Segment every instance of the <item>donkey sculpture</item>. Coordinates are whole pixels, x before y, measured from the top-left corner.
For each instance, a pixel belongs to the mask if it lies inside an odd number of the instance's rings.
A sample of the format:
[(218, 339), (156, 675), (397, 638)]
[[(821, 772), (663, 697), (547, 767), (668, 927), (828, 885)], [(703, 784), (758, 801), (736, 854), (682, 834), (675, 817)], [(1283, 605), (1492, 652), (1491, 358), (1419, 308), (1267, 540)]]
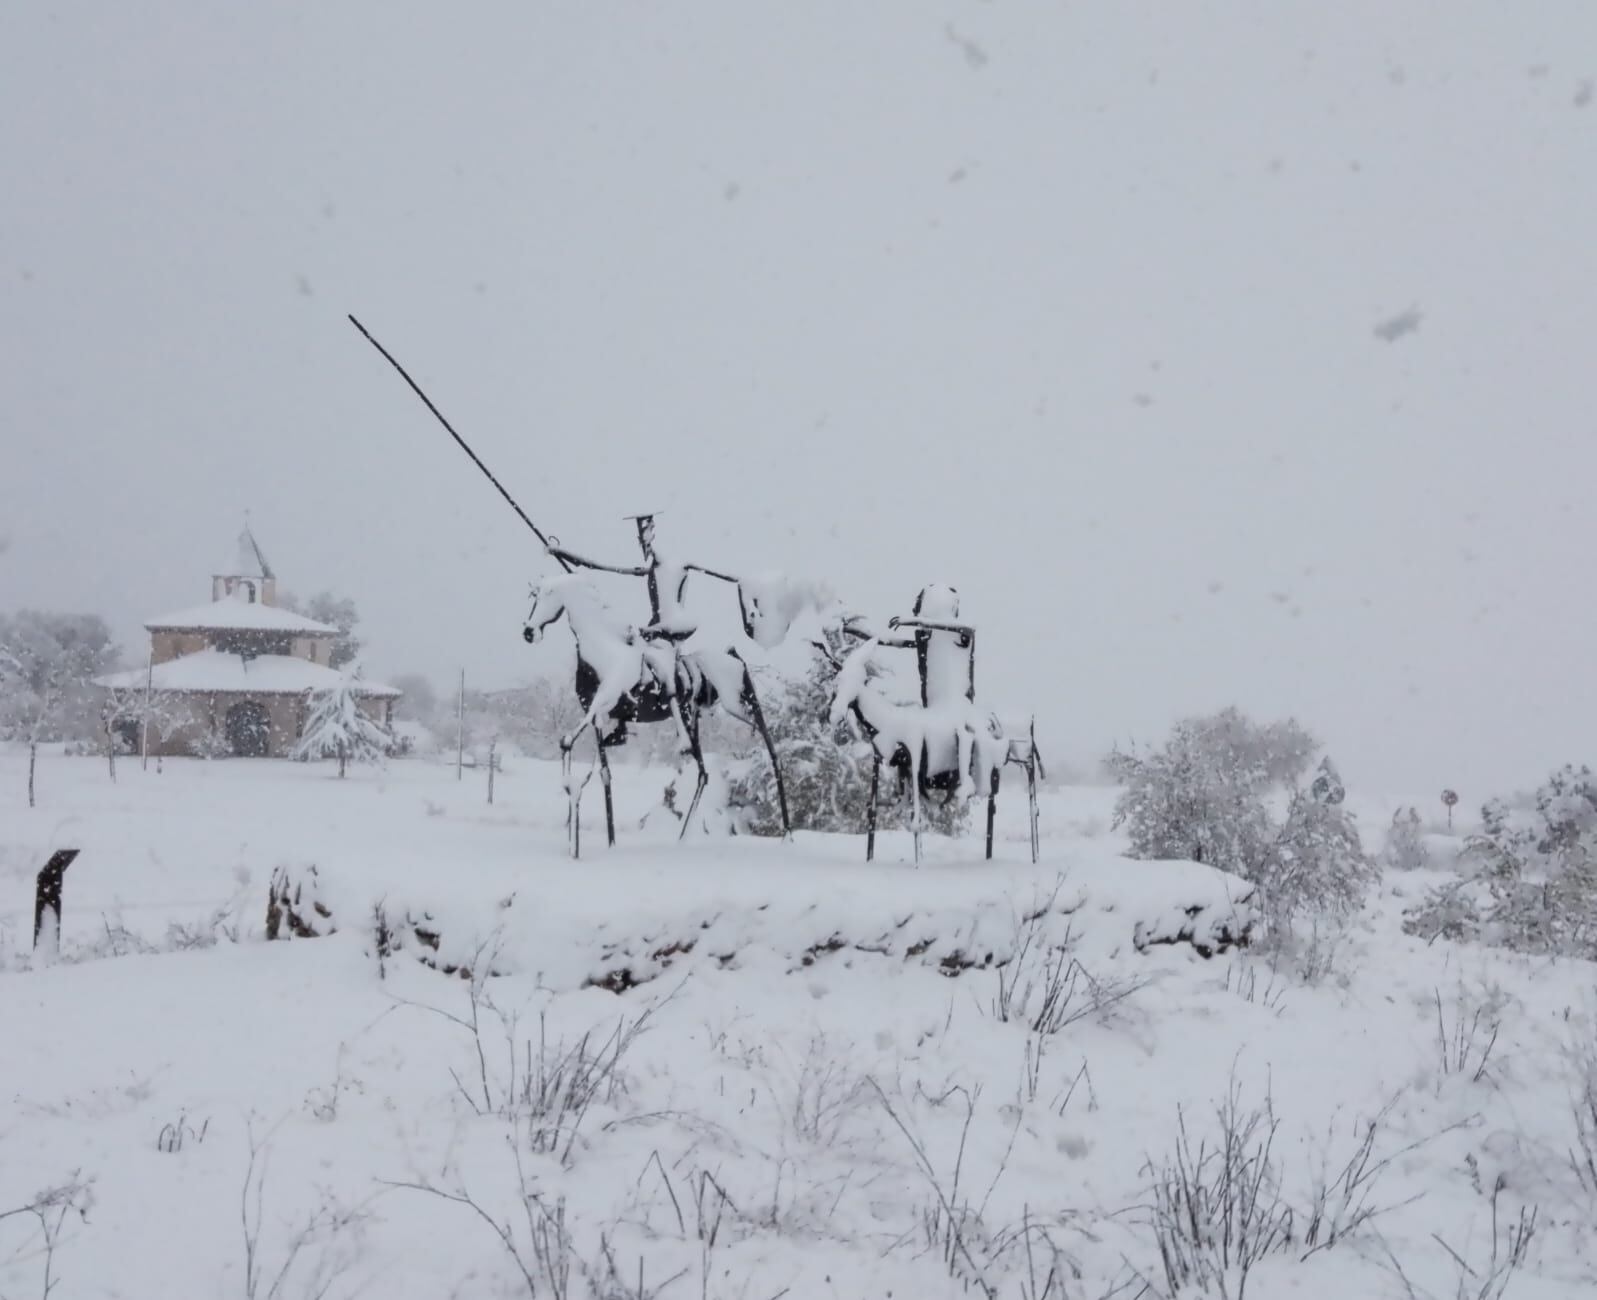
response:
[[(1038, 858), (1036, 779), (1042, 768), (1033, 727), (1028, 737), (1010, 737), (995, 715), (982, 715), (975, 703), (975, 628), (959, 621), (958, 593), (953, 588), (932, 584), (919, 593), (911, 617), (890, 619), (890, 630), (914, 629), (910, 637), (866, 636), (853, 628), (847, 629), (864, 640), (839, 663), (829, 716), (833, 724), (847, 720), (872, 747), (872, 779), (867, 814), (867, 861), (874, 859), (882, 764), (896, 770), (900, 792), (909, 789), (915, 862), (920, 862), (925, 800), (938, 792), (947, 800), (975, 798), (985, 790), (987, 801), (985, 856), (991, 860), (1001, 767), (1012, 761), (1027, 770), (1033, 862)], [(912, 703), (891, 697), (870, 674), (877, 653), (882, 648), (915, 649), (920, 702)]]
[(580, 856), (579, 804), (590, 773), (575, 783), (572, 773), (572, 748), (585, 730), (593, 730), (605, 800), (607, 841), (615, 845), (615, 823), (608, 750), (626, 743), (629, 725), (673, 721), (683, 752), (691, 755), (697, 767), (697, 784), (678, 836), (685, 835), (709, 780), (700, 738), (700, 714), (717, 707), (754, 728), (761, 736), (773, 765), (784, 834), (789, 831), (788, 805), (777, 752), (746, 664), (736, 650), (688, 649), (664, 628), (634, 628), (611, 610), (589, 578), (563, 574), (534, 584), (532, 605), (522, 634), (527, 642), (536, 644), (550, 625), (565, 616), (577, 646), (575, 691), (585, 713), (576, 727), (560, 740), (565, 786), (569, 802), (568, 836), (571, 856)]

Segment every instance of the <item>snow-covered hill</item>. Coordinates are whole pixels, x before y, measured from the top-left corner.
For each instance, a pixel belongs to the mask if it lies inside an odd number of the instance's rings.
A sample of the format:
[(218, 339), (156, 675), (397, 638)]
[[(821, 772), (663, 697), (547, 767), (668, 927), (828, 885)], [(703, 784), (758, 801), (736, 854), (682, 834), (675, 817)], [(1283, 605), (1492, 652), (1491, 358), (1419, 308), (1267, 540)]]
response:
[[(550, 765), (512, 762), (489, 809), (480, 777), (417, 761), (333, 779), (330, 766), (169, 761), (162, 772), (47, 756), (34, 813), (10, 800), (0, 845), (0, 1211), (64, 1187), (42, 1214), (0, 1219), (0, 1291), (38, 1295), (48, 1266), (57, 1296), (253, 1295), (799, 1297), (994, 1295), (1025, 1300), (1169, 1294), (1154, 1214), (1184, 1129), (1210, 1183), (1223, 1112), (1255, 1125), (1238, 1156), (1264, 1159), (1260, 1213), (1291, 1238), (1248, 1272), (1248, 1296), (1495, 1296), (1571, 1300), (1591, 1284), (1595, 1202), (1574, 1171), (1568, 1046), (1596, 1043), (1593, 968), (1420, 943), (1399, 933), (1398, 910), (1425, 882), (1392, 876), (1359, 924), (1278, 965), (1230, 948), (1206, 959), (1189, 942), (1145, 943), (1162, 915), (1242, 918), (1246, 888), (1214, 869), (1118, 858), (1104, 790), (1049, 791), (1041, 867), (1024, 862), (1024, 813), (1009, 809), (1006, 857), (983, 865), (976, 841), (944, 842), (918, 872), (897, 840), (869, 867), (852, 837), (803, 837), (794, 845), (628, 831), (659, 775), (620, 768), (623, 845), (565, 860), (561, 798)], [(338, 933), (313, 940), (262, 942), (267, 880), (282, 865), (302, 879), (313, 862)], [(26, 953), (33, 872), (50, 847), (83, 848), (65, 881), (65, 962), (38, 969)], [(443, 942), (435, 954), (411, 941), (379, 961), (374, 903), (391, 921), (426, 911)], [(1507, 1268), (1522, 1206), (1538, 1211), (1523, 1261)], [(415, 956), (476, 961), (473, 981), (428, 969)], [(1226, 1280), (1182, 1295), (1239, 1296), (1236, 1266)], [(0, 790), (21, 790), (19, 760), (3, 757)]]

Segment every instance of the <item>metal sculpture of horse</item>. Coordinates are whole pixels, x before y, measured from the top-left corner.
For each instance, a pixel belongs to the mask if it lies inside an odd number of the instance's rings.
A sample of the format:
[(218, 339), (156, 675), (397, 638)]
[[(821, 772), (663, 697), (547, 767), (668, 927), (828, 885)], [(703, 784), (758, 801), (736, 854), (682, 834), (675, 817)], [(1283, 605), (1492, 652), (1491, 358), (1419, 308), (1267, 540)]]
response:
[[(867, 810), (867, 861), (874, 857), (882, 765), (886, 763), (898, 773), (900, 791), (910, 793), (915, 862), (920, 862), (925, 800), (939, 792), (946, 800), (975, 798), (985, 789), (987, 800), (985, 856), (991, 860), (1001, 768), (1012, 761), (1027, 770), (1033, 862), (1038, 858), (1036, 779), (1042, 768), (1033, 728), (1029, 738), (1009, 736), (995, 715), (982, 715), (974, 700), (975, 628), (958, 621), (958, 594), (953, 588), (931, 585), (920, 591), (911, 617), (890, 619), (890, 630), (914, 629), (907, 638), (870, 636), (839, 662), (829, 718), (834, 724), (848, 719), (872, 748), (871, 790)], [(871, 673), (876, 655), (881, 648), (915, 649), (920, 691), (919, 703), (893, 697)]]
[(605, 798), (607, 841), (615, 845), (615, 823), (608, 750), (626, 743), (630, 725), (671, 721), (676, 726), (682, 751), (694, 758), (698, 780), (678, 837), (686, 834), (709, 780), (700, 738), (699, 718), (704, 709), (719, 708), (758, 731), (773, 765), (784, 834), (790, 829), (786, 791), (775, 747), (747, 666), (735, 649), (690, 649), (663, 632), (635, 628), (612, 611), (589, 578), (564, 574), (537, 583), (523, 633), (525, 641), (536, 644), (549, 626), (565, 616), (577, 646), (575, 689), (585, 714), (560, 743), (569, 810), (568, 834), (572, 857), (580, 856), (579, 808), (582, 790), (592, 773), (573, 785), (572, 748), (585, 730), (593, 729)]

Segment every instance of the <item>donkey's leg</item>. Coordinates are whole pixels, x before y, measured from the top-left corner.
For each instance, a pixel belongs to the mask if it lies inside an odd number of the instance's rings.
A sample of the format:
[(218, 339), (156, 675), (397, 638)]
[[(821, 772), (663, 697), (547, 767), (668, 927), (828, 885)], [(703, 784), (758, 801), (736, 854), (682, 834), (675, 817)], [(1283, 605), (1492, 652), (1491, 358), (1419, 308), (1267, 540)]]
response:
[(961, 726), (956, 733), (956, 762), (959, 776), (958, 797), (963, 801), (968, 801), (974, 798), (980, 793), (972, 773), (972, 768), (974, 749), (974, 732), (966, 726)]
[(784, 839), (791, 839), (792, 830), (783, 774), (779, 758), (750, 674), (746, 666), (743, 670), (742, 687), (742, 697), (753, 725), (765, 744), (773, 769), (784, 835)]
[(922, 788), (929, 766), (927, 743), (923, 740), (918, 749), (911, 776), (911, 822), (914, 864), (919, 866), (922, 858), (923, 810)]
[(987, 807), (985, 849), (985, 859), (990, 861), (993, 855), (994, 832), (996, 812), (996, 799), (1000, 784), (1000, 776), (998, 768), (994, 767), (991, 772)]

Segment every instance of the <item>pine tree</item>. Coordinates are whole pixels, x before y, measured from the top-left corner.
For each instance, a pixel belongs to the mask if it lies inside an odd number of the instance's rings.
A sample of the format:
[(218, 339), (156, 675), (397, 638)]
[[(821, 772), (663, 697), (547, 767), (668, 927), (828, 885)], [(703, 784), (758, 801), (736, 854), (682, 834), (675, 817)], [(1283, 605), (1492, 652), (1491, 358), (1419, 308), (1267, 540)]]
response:
[(377, 761), (387, 752), (389, 734), (360, 709), (352, 678), (344, 675), (337, 685), (313, 693), (310, 698), (310, 710), (303, 736), (295, 747), (294, 757), (301, 760), (316, 758), (337, 757), (339, 761), (339, 778), (346, 776), (347, 763)]

